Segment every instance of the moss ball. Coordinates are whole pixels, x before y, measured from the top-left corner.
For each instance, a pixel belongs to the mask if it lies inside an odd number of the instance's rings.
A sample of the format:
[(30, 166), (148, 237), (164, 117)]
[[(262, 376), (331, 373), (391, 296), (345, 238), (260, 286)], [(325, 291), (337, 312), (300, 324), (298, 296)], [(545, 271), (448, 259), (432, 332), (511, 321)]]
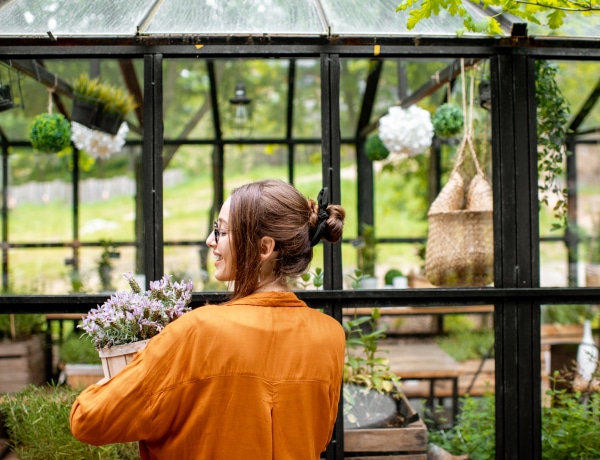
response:
[(462, 110), (459, 106), (452, 104), (442, 104), (434, 113), (431, 120), (436, 134), (439, 137), (445, 138), (454, 136), (462, 131), (464, 124), (464, 115)]
[(365, 152), (367, 157), (372, 161), (380, 161), (385, 159), (389, 156), (390, 152), (384, 144), (378, 135), (373, 135), (368, 137), (365, 144)]
[(57, 113), (53, 114), (45, 113), (37, 116), (29, 126), (28, 135), (33, 148), (39, 151), (49, 153), (55, 153), (60, 151), (69, 146), (71, 142), (71, 126), (68, 120), (61, 114)]

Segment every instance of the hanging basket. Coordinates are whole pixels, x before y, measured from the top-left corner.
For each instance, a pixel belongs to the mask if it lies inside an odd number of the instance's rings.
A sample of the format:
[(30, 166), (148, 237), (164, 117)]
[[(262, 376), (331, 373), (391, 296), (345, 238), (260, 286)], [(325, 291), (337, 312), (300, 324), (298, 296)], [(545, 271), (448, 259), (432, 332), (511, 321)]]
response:
[[(493, 199), (491, 186), (478, 162), (470, 135), (472, 119), (472, 100), (471, 98), (470, 127), (465, 132), (465, 136), (460, 144), (455, 165), (448, 181), (432, 204), (428, 213), (429, 227), (425, 258), (425, 268), (426, 276), (430, 283), (436, 286), (481, 286), (490, 284), (493, 280)], [(461, 172), (467, 148), (469, 151), (477, 172), (466, 188)]]

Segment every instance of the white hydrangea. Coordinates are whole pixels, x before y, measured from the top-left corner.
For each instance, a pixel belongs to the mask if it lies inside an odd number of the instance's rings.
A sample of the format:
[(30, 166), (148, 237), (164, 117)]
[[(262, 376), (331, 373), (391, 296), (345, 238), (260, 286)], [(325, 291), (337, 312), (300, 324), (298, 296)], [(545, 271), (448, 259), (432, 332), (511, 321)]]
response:
[(390, 152), (390, 160), (400, 157), (413, 156), (422, 153), (431, 145), (434, 132), (430, 112), (414, 105), (406, 109), (398, 106), (390, 107), (387, 115), (383, 116), (379, 121), (379, 129), (378, 134), (384, 144)]
[(94, 130), (76, 122), (71, 122), (72, 128), (72, 134), (71, 138), (76, 147), (80, 150), (84, 150), (93, 157), (97, 158), (106, 159), (112, 154), (120, 152), (125, 142), (126, 135), (129, 131), (128, 123), (123, 122), (118, 130), (117, 134), (113, 135), (98, 130)]

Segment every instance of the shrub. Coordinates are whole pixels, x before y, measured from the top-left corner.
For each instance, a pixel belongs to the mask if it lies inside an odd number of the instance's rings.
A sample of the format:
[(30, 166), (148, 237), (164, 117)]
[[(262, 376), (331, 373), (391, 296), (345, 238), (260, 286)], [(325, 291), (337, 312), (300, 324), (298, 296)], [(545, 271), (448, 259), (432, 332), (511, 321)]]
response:
[(97, 447), (82, 443), (74, 438), (70, 432), (69, 419), (71, 407), (79, 391), (64, 387), (43, 387), (29, 386), (20, 392), (10, 395), (5, 395), (0, 401), (0, 407), (9, 436), (11, 448), (21, 460), (139, 460), (139, 449), (137, 443), (114, 444), (101, 447)]

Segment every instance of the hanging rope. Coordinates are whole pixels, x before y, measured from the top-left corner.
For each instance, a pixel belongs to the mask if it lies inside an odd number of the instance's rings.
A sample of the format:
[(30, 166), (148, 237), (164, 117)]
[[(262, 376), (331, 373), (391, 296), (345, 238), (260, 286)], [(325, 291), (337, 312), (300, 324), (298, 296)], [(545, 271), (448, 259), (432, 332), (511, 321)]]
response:
[(473, 142), (474, 129), (473, 126), (474, 100), (474, 76), (470, 75), (469, 107), (467, 111), (467, 97), (466, 78), (464, 66), (464, 58), (461, 58), (461, 65), (462, 97), (463, 109), (466, 119), (464, 125), (464, 131), (463, 138), (459, 146), (457, 159), (453, 171), (456, 171), (461, 166), (465, 156), (465, 150), (468, 145), (468, 147), (478, 174), (484, 175), (477, 159)]
[(58, 81), (56, 73), (55, 76), (55, 82), (53, 88), (47, 87), (48, 95), (48, 113), (52, 115), (53, 107), (53, 99), (52, 97), (58, 85)]

